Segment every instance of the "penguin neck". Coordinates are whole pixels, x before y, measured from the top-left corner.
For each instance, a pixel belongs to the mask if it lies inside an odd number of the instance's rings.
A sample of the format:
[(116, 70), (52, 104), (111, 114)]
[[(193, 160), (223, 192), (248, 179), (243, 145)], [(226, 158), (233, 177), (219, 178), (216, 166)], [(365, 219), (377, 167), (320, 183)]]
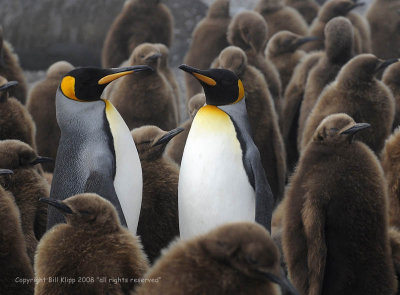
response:
[(244, 130), (251, 135), (251, 131), (248, 119), (247, 111), (246, 107), (245, 96), (242, 100), (237, 103), (229, 105), (219, 106), (217, 107), (220, 109), (230, 116), (231, 120), (236, 124), (239, 129)]

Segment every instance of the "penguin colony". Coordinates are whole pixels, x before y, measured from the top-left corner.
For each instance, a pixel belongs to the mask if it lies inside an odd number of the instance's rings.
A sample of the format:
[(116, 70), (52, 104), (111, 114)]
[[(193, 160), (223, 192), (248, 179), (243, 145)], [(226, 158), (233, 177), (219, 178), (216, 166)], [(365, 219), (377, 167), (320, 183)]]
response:
[(399, 1), (374, 0), (363, 16), (355, 10), (363, 1), (329, 0), (319, 6), (314, 0), (259, 0), (253, 9), (234, 14), (229, 0), (215, 0), (204, 17), (193, 30), (188, 49), (172, 67), (174, 25), (174, 7), (160, 0), (127, 0), (105, 36), (100, 68), (72, 64), (59, 60), (47, 69), (46, 77), (28, 89), (22, 68), (7, 36), (18, 32), (0, 32), (0, 294), (9, 294), (398, 294), (400, 277), (400, 104)]

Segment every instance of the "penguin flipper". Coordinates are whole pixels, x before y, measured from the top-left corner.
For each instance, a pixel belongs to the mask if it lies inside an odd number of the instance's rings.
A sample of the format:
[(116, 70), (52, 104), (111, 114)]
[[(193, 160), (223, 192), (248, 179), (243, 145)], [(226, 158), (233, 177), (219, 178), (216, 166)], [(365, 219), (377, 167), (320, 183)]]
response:
[(126, 219), (123, 213), (122, 208), (115, 190), (114, 185), (109, 176), (102, 174), (97, 171), (92, 171), (85, 184), (84, 193), (95, 193), (108, 200), (113, 204), (117, 211), (121, 221), (121, 225), (127, 227)]
[(322, 294), (322, 284), (324, 279), (327, 251), (327, 247), (325, 241), (325, 235), (324, 231), (325, 225), (324, 201), (328, 199), (320, 195), (314, 197), (308, 193), (304, 196), (305, 203), (302, 212), (302, 217), (307, 244), (307, 261), (308, 267), (309, 289), (309, 294)]

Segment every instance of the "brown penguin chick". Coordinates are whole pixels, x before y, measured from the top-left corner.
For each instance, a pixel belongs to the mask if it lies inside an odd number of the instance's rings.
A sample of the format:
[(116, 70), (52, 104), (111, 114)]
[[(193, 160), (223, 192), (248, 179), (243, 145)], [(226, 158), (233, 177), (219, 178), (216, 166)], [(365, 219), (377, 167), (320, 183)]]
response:
[(298, 50), (302, 45), (311, 41), (319, 40), (315, 37), (304, 37), (294, 33), (287, 31), (280, 31), (271, 37), (268, 43), (266, 50), (266, 58), (272, 62), (275, 66), (279, 73), (282, 85), (282, 90), (284, 92), (289, 82), (295, 68), (298, 64), (300, 60), (304, 57), (306, 53), (302, 50)]
[(18, 85), (14, 89), (10, 89), (10, 96), (15, 98), (23, 104), (25, 103), (27, 95), (27, 84), (24, 76), (23, 71), (19, 63), (18, 57), (13, 50), (12, 45), (8, 42), (4, 40), (3, 35), (3, 30), (0, 26), (0, 76), (5, 77), (9, 81), (17, 81)]
[(30, 145), (34, 148), (36, 148), (35, 137), (36, 129), (35, 124), (30, 114), (24, 105), (14, 97), (9, 97), (9, 93), (19, 82), (13, 81), (8, 82), (4, 77), (0, 76), (0, 140), (11, 139), (15, 139), (20, 140)]
[[(336, 17), (343, 16), (343, 17), (347, 16), (350, 11), (355, 8), (363, 4), (362, 2), (358, 3), (354, 2), (351, 0), (333, 0), (325, 2), (319, 11), (317, 19), (314, 21), (309, 29), (309, 35), (316, 36), (321, 38), (319, 42), (314, 42), (304, 45), (303, 49), (307, 51), (318, 50), (323, 50), (326, 45), (326, 41), (324, 44), (324, 33), (326, 24), (331, 20)], [(354, 53), (357, 54), (362, 53), (362, 44), (361, 37), (358, 30), (354, 30), (353, 47)]]
[[(36, 138), (37, 150), (39, 154), (43, 154), (55, 159), (56, 157), (60, 135), (60, 130), (58, 126), (56, 118), (55, 99), (55, 95), (61, 80), (64, 75), (73, 69), (73, 66), (69, 63), (65, 61), (59, 61), (50, 66), (47, 71), (46, 78), (34, 85), (29, 95), (26, 106), (34, 121), (36, 126)], [(43, 165), (43, 170), (51, 172), (54, 170), (54, 163), (47, 163)]]
[(129, 61), (129, 66), (140, 65), (149, 65), (154, 70), (138, 75), (130, 75), (121, 78), (114, 82), (115, 86), (112, 89), (110, 99), (119, 112), (129, 128), (131, 129), (147, 125), (154, 125), (164, 130), (171, 130), (177, 126), (177, 111), (172, 88), (165, 77), (160, 71), (160, 61), (161, 53), (156, 45), (148, 43), (143, 43), (136, 48), (132, 54)]
[(44, 157), (39, 157), (31, 147), (21, 141), (13, 140), (2, 140), (0, 143), (0, 167), (4, 167), (13, 170), (14, 174), (0, 179), (0, 183), (5, 189), (13, 194), (16, 203), (21, 213), (21, 224), (25, 239), (28, 255), (33, 265), (33, 260), (38, 241), (46, 231), (47, 215), (47, 207), (40, 203), (39, 198), (49, 196), (50, 187), (45, 178), (41, 176), (36, 168), (36, 165), (42, 163), (52, 160)]
[[(34, 284), (33, 280), (34, 276), (32, 267), (29, 260), (26, 250), (26, 246), (21, 226), (20, 217), (20, 213), (14, 201), (12, 194), (6, 191), (0, 186), (0, 261), (1, 265), (0, 276), (0, 294), (16, 294), (29, 295), (33, 294)], [(0, 169), (0, 177), (6, 177), (5, 174), (11, 174), (12, 170)], [(31, 280), (30, 282), (24, 284), (20, 281), (21, 279)]]
[(366, 17), (370, 25), (371, 35), (371, 41), (372, 53), (381, 58), (387, 59), (389, 58), (400, 57), (400, 38), (399, 34), (400, 20), (399, 14), (400, 4), (400, 0), (373, 0), (366, 14)]
[(302, 15), (306, 22), (310, 25), (312, 22), (317, 16), (320, 6), (315, 0), (286, 0), (286, 5), (291, 7), (295, 9)]
[(306, 121), (323, 89), (331, 82), (334, 81), (338, 73), (341, 69), (343, 65), (347, 63), (352, 57), (353, 32), (353, 28), (349, 20), (343, 17), (337, 17), (328, 22), (325, 28), (325, 51), (324, 56), (320, 59), (318, 63), (310, 72), (308, 76), (303, 99), (300, 110), (298, 126), (298, 138), (297, 145), (300, 146)]
[(174, 22), (173, 17), (168, 7), (159, 0), (127, 0), (121, 12), (115, 19), (108, 32), (104, 42), (102, 54), (102, 66), (106, 68), (118, 67), (123, 61), (127, 60), (135, 48), (139, 45), (146, 42), (151, 43), (162, 43), (170, 47), (173, 36), (173, 30)]
[(178, 117), (178, 122), (180, 122), (180, 92), (177, 80), (173, 72), (169, 66), (169, 50), (167, 46), (163, 44), (159, 43), (155, 44), (158, 48), (161, 54), (160, 61), (160, 71), (165, 77), (171, 86), (173, 91), (175, 104), (176, 106)]
[(169, 158), (163, 156), (165, 148), (170, 140), (175, 136), (184, 130), (181, 128), (177, 128), (169, 132), (166, 132), (155, 126), (145, 126), (132, 130), (132, 136), (136, 145), (141, 163), (143, 174), (143, 197), (137, 232), (141, 239), (145, 251), (151, 263), (160, 255), (160, 251), (168, 245), (175, 237), (179, 236), (178, 205), (178, 188), (179, 166)]
[(317, 64), (319, 60), (324, 54), (324, 52), (318, 51), (305, 55), (294, 70), (293, 74), (285, 91), (282, 113), (280, 123), (282, 134), (286, 148), (287, 160), (286, 159), (288, 175), (293, 171), (294, 167), (298, 160), (299, 155), (297, 145), (298, 120), (299, 120), (300, 109), (304, 96), (308, 74), (313, 67)]
[(298, 11), (291, 7), (285, 5), (284, 0), (259, 0), (255, 8), (255, 11), (261, 14), (264, 18), (268, 25), (268, 41), (275, 33), (282, 31), (289, 31), (296, 34), (304, 36), (308, 34), (308, 27), (307, 23)]
[(301, 147), (302, 151), (311, 139), (320, 122), (328, 115), (336, 113), (346, 113), (358, 122), (365, 122), (369, 123), (373, 126), (368, 130), (359, 135), (358, 139), (366, 144), (378, 155), (379, 155), (385, 144), (385, 140), (391, 133), (394, 116), (394, 111), (395, 107), (392, 93), (384, 83), (376, 79), (375, 75), (390, 64), (394, 62), (394, 60), (383, 61), (371, 54), (363, 54), (355, 57), (346, 64), (339, 73), (335, 82), (328, 86), (321, 95), (307, 121), (305, 127)]
[[(396, 227), (390, 227), (389, 230), (389, 235), (392, 253), (392, 258), (397, 278), (398, 285), (399, 285), (400, 277), (400, 232), (398, 228)], [(398, 290), (396, 294), (400, 294)]]
[(216, 65), (220, 68), (228, 69), (236, 74), (242, 80), (245, 90), (245, 102), (253, 139), (260, 153), (262, 164), (266, 173), (267, 179), (275, 199), (275, 205), (278, 204), (283, 196), (286, 176), (286, 159), (285, 150), (278, 122), (278, 117), (274, 108), (273, 102), (264, 79), (260, 71), (248, 64), (246, 55), (244, 51), (238, 47), (230, 46), (223, 50), (219, 56)]
[(36, 277), (40, 278), (57, 277), (64, 277), (75, 281), (70, 281), (58, 283), (53, 283), (48, 280), (39, 282), (35, 286), (35, 295), (60, 294), (130, 294), (136, 285), (135, 280), (142, 278), (148, 267), (148, 262), (141, 248), (140, 241), (125, 228), (121, 226), (116, 210), (110, 202), (96, 194), (79, 194), (61, 201), (44, 198), (40, 200), (47, 203), (62, 211), (66, 219), (67, 224), (58, 224), (48, 231), (39, 243), (36, 255), (34, 268)]
[(283, 248), (291, 281), (301, 294), (393, 294), (398, 289), (392, 261), (388, 234), (387, 201), (387, 190), (382, 169), (374, 153), (363, 143), (353, 139), (354, 134), (370, 125), (365, 123), (357, 123), (346, 114), (334, 114), (324, 119), (315, 132), (312, 140), (301, 155), (298, 166), (285, 196), (286, 202), (283, 224)]
[(364, 53), (370, 53), (372, 52), (371, 43), (371, 33), (370, 26), (366, 18), (362, 15), (358, 13), (354, 12), (349, 12), (346, 16), (351, 22), (353, 25), (356, 32), (356, 38), (360, 37), (361, 47), (361, 52)]
[(279, 73), (273, 63), (265, 58), (264, 53), (268, 39), (267, 40), (268, 28), (267, 23), (261, 15), (253, 11), (243, 11), (235, 16), (230, 23), (228, 30), (228, 40), (231, 45), (236, 46), (244, 50), (247, 56), (249, 65), (252, 65), (262, 72), (266, 81), (274, 102), (278, 115), (280, 114), (281, 104), (281, 96), (282, 88)]
[(385, 175), (387, 181), (389, 196), (389, 217), (390, 225), (397, 226), (395, 227), (400, 228), (400, 188), (399, 184), (400, 162), (400, 130), (398, 127), (391, 136), (386, 140), (384, 149), (383, 149), (381, 157), (381, 162)]
[[(204, 69), (209, 68), (212, 62), (224, 48), (229, 45), (226, 37), (229, 24), (231, 19), (229, 12), (230, 5), (228, 0), (215, 0), (209, 9), (206, 17), (198, 23), (193, 32), (190, 47), (184, 59), (184, 63), (192, 65), (197, 68)], [(189, 75), (185, 75), (186, 93), (187, 100), (198, 93), (203, 92), (201, 85)]]
[(189, 101), (188, 106), (190, 118), (179, 126), (184, 129), (181, 133), (174, 137), (167, 146), (166, 151), (166, 155), (176, 163), (179, 165), (181, 164), (184, 149), (189, 132), (194, 118), (200, 108), (205, 105), (206, 99), (204, 93), (199, 93), (191, 98)]
[(278, 250), (265, 228), (255, 223), (231, 223), (221, 226), (206, 234), (198, 236), (192, 239), (177, 241), (171, 245), (146, 276), (149, 279), (158, 279), (157, 283), (149, 283), (141, 285), (137, 290), (137, 295), (160, 294), (166, 295), (201, 294), (286, 294), (280, 291), (285, 291), (289, 294), (297, 294), (293, 287), (280, 272)]
[(382, 80), (385, 84), (391, 91), (394, 97), (395, 103), (395, 116), (394, 118), (392, 130), (396, 129), (400, 124), (400, 79), (399, 81), (400, 73), (400, 63), (395, 63), (391, 65), (384, 71), (382, 78)]

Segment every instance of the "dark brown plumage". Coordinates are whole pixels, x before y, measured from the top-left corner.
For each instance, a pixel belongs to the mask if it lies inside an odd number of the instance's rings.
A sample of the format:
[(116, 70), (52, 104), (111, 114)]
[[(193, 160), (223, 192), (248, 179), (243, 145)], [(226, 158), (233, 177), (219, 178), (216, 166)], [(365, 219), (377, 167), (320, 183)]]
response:
[(179, 167), (176, 163), (163, 155), (165, 148), (172, 137), (168, 137), (168, 133), (155, 126), (145, 126), (132, 130), (132, 135), (138, 151), (143, 173), (143, 189), (142, 204), (137, 232), (140, 237), (146, 253), (151, 263), (160, 255), (160, 251), (168, 245), (170, 241), (179, 235), (178, 208), (178, 189)]
[(399, 36), (400, 19), (399, 14), (400, 4), (400, 0), (374, 0), (370, 6), (366, 14), (366, 17), (370, 25), (371, 35), (371, 41), (372, 53), (373, 53), (380, 58), (394, 58), (400, 56), (400, 34)]
[(285, 196), (286, 201), (283, 232), (283, 248), (288, 266), (289, 276), (300, 294), (393, 294), (398, 289), (392, 261), (388, 234), (387, 201), (387, 192), (383, 171), (374, 153), (362, 142), (352, 140), (355, 133), (368, 126), (368, 124), (356, 124), (352, 118), (345, 114), (334, 114), (324, 119), (315, 132), (312, 140), (302, 154), (297, 168)]
[(184, 129), (181, 133), (174, 137), (167, 146), (166, 151), (166, 156), (170, 157), (173, 161), (179, 165), (181, 164), (184, 149), (186, 142), (191, 126), (193, 119), (200, 108), (205, 104), (206, 99), (204, 93), (199, 93), (191, 98), (188, 103), (188, 106), (190, 118), (179, 126)]
[[(36, 148), (36, 144), (35, 139), (36, 128), (33, 120), (30, 114), (24, 105), (15, 98), (13, 97), (9, 97), (9, 92), (14, 86), (4, 90), (0, 89), (0, 140), (13, 139), (20, 140), (30, 145), (34, 148)], [(5, 85), (8, 81), (0, 75), (0, 87)]]
[(279, 73), (273, 64), (265, 58), (264, 53), (268, 39), (267, 38), (268, 29), (267, 24), (261, 15), (252, 11), (245, 11), (236, 15), (232, 20), (228, 30), (228, 40), (230, 44), (239, 47), (246, 52), (248, 63), (261, 71), (267, 83), (270, 92), (274, 101), (275, 107), (279, 116), (281, 107), (281, 94), (282, 88)]
[(230, 223), (222, 226), (208, 233), (189, 240), (178, 241), (171, 245), (165, 253), (146, 276), (149, 279), (159, 279), (157, 283), (143, 284), (137, 291), (137, 295), (158, 294), (168, 295), (199, 294), (219, 294), (223, 295), (232, 294), (280, 294), (280, 288), (277, 282), (288, 285), (287, 280), (281, 276), (278, 250), (266, 230), (255, 223)]
[[(63, 76), (74, 68), (72, 65), (65, 61), (61, 61), (55, 63), (49, 67), (45, 79), (35, 84), (30, 92), (29, 97), (27, 101), (26, 106), (34, 121), (36, 126), (36, 144), (38, 153), (48, 156), (55, 160), (60, 137), (60, 130), (58, 126), (56, 118), (55, 97), (56, 92)], [(42, 165), (44, 170), (51, 172), (54, 170), (54, 163), (47, 163)]]
[(25, 103), (27, 96), (27, 87), (26, 80), (23, 73), (22, 69), (19, 63), (18, 57), (14, 51), (11, 44), (4, 40), (3, 31), (0, 26), (0, 76), (4, 77), (9, 81), (17, 81), (18, 85), (13, 89), (10, 90), (10, 96), (14, 97), (23, 104)]
[(102, 66), (106, 68), (118, 67), (123, 61), (127, 60), (135, 48), (139, 45), (146, 42), (153, 43), (162, 43), (170, 47), (173, 36), (173, 28), (174, 22), (173, 17), (168, 7), (159, 0), (127, 0), (121, 12), (115, 19), (108, 32), (104, 42), (102, 54)]
[(373, 126), (368, 130), (359, 135), (358, 139), (366, 144), (378, 155), (379, 155), (384, 146), (385, 140), (391, 133), (394, 116), (395, 105), (393, 96), (389, 89), (380, 81), (375, 78), (375, 74), (387, 64), (383, 61), (370, 54), (363, 54), (355, 57), (346, 64), (339, 73), (335, 81), (324, 90), (309, 117), (305, 125), (301, 146), (302, 151), (313, 136), (314, 132), (320, 123), (326, 116), (336, 113), (346, 113), (358, 122), (364, 122), (369, 123)]
[[(400, 232), (398, 228), (396, 227), (390, 227), (389, 232), (390, 243), (392, 252), (392, 258), (397, 279), (398, 286), (399, 286), (400, 276)], [(400, 290), (397, 290), (396, 294), (399, 294)]]
[(40, 281), (35, 287), (35, 295), (62, 294), (129, 294), (137, 284), (133, 279), (140, 279), (148, 269), (148, 262), (141, 248), (140, 241), (125, 228), (121, 226), (115, 209), (109, 201), (95, 194), (81, 194), (69, 198), (61, 202), (53, 201), (57, 207), (64, 211), (67, 224), (59, 224), (46, 233), (39, 244), (35, 259), (35, 275), (40, 278), (57, 277), (64, 277), (68, 279), (74, 279), (75, 283), (67, 282), (52, 283), (48, 281)]
[(311, 24), (312, 22), (316, 17), (318, 13), (320, 6), (315, 0), (286, 0), (286, 5), (291, 7), (297, 10), (303, 17), (308, 24)]
[[(229, 0), (215, 0), (209, 9), (207, 16), (197, 24), (192, 34), (192, 39), (190, 47), (184, 59), (184, 63), (200, 69), (205, 69), (209, 68), (212, 62), (218, 55), (220, 51), (229, 45), (226, 37), (228, 26), (231, 20), (229, 12)], [(189, 75), (185, 75), (186, 91), (187, 102), (192, 96), (203, 91), (201, 85)]]
[[(34, 277), (33, 270), (26, 251), (26, 246), (21, 226), (20, 213), (11, 193), (7, 192), (0, 186), (0, 262), (1, 266), (0, 271), (0, 294), (14, 294), (29, 295), (33, 294), (34, 284), (33, 279)], [(33, 280), (27, 283), (23, 284), (19, 279)], [(4, 178), (9, 176), (2, 175), (0, 178)]]
[(42, 237), (46, 230), (47, 216), (47, 207), (38, 201), (40, 198), (49, 196), (50, 187), (45, 178), (39, 174), (36, 165), (42, 162), (43, 158), (38, 156), (32, 148), (23, 142), (15, 140), (4, 140), (0, 142), (0, 167), (13, 170), (14, 174), (1, 179), (0, 183), (6, 190), (11, 192), (15, 198), (15, 201), (21, 213), (21, 223), (27, 249), (28, 255), (33, 265), (34, 256), (38, 241)]
[(361, 44), (361, 52), (359, 53), (370, 53), (372, 52), (371, 43), (371, 33), (370, 26), (366, 18), (362, 15), (358, 13), (354, 12), (349, 12), (346, 17), (350, 20), (353, 25), (356, 32), (356, 39), (359, 35), (359, 37)]
[(285, 5), (284, 0), (259, 0), (257, 5), (254, 10), (259, 13), (263, 16), (266, 21), (268, 25), (268, 40), (276, 33), (284, 30), (289, 31), (296, 34), (304, 36), (308, 34), (308, 26), (306, 22), (299, 12), (293, 8)]
[(297, 143), (299, 148), (302, 138), (306, 121), (325, 86), (334, 81), (338, 73), (342, 67), (352, 57), (353, 31), (350, 21), (343, 17), (337, 17), (328, 22), (325, 28), (325, 53), (318, 63), (310, 72), (308, 76), (303, 100), (301, 105), (298, 126), (298, 138)]
[(400, 78), (399, 80), (400, 74), (400, 63), (395, 63), (391, 65), (384, 71), (382, 78), (382, 80), (385, 84), (391, 91), (393, 95), (395, 104), (395, 115), (392, 128), (393, 130), (399, 126), (400, 124)]
[(137, 73), (123, 77), (114, 82), (115, 84), (111, 91), (111, 95), (110, 99), (121, 115), (130, 129), (136, 128), (146, 125), (154, 125), (164, 130), (169, 130), (177, 127), (177, 111), (174, 98), (173, 90), (165, 77), (159, 70), (161, 53), (156, 45), (148, 43), (143, 43), (136, 48), (129, 59), (129, 65), (147, 65), (153, 68), (154, 71), (149, 71), (145, 73)]
[(245, 91), (245, 102), (253, 139), (260, 153), (262, 164), (266, 173), (267, 179), (275, 199), (275, 205), (278, 204), (283, 196), (286, 174), (285, 150), (282, 137), (279, 129), (278, 118), (274, 108), (272, 99), (266, 85), (265, 80), (259, 70), (252, 66), (248, 65), (247, 58), (245, 52), (238, 47), (230, 46), (222, 51), (218, 58), (216, 65), (221, 68), (227, 69), (233, 72), (240, 78), (243, 83)]

